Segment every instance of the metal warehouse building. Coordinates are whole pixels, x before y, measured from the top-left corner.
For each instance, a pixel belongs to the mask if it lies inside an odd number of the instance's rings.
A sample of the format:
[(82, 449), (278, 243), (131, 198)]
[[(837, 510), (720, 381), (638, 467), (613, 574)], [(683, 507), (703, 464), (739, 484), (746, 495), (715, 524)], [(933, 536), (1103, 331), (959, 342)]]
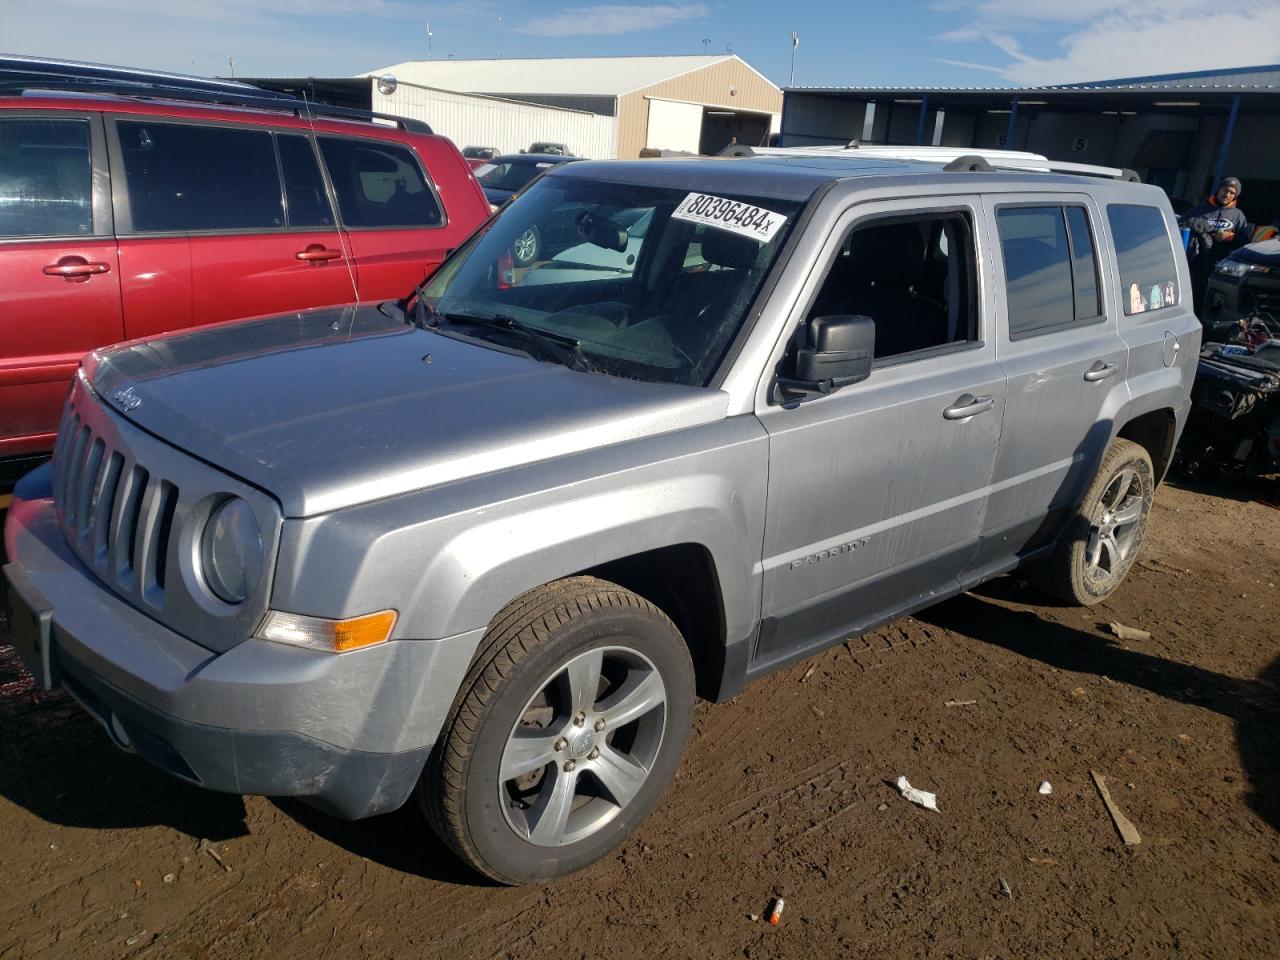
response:
[[(643, 148), (714, 154), (736, 136), (739, 143), (762, 144), (778, 126), (782, 105), (782, 91), (736, 55), (476, 60), (410, 61), (384, 67), (367, 74), (373, 110), (424, 120), (459, 145), (493, 146), (507, 153), (526, 148), (534, 141), (563, 142), (576, 155), (600, 158), (635, 158)], [(376, 76), (394, 74), (397, 86), (388, 96), (377, 89)]]
[(1238, 176), (1245, 183), (1240, 205), (1254, 222), (1268, 222), (1280, 213), (1280, 64), (1256, 67), (1110, 80), (1091, 83), (1019, 88), (789, 88), (785, 91), (780, 143), (787, 146), (860, 142), (869, 144), (926, 145), (1027, 150), (1055, 159), (1132, 168), (1146, 181), (1162, 186), (1176, 202), (1198, 203), (1222, 175)]

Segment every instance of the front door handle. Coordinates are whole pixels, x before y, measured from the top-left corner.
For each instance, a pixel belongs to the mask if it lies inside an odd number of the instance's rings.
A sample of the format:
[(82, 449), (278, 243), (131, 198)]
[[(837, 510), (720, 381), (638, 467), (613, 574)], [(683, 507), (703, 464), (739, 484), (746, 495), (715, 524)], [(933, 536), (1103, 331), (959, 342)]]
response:
[(1118, 372), (1118, 368), (1117, 364), (1098, 360), (1083, 375), (1084, 380), (1090, 382), (1101, 381), (1114, 375)]
[(310, 244), (303, 250), (296, 253), (296, 259), (301, 261), (317, 263), (339, 259), (343, 255), (341, 251), (327, 248), (322, 244)]
[(976, 396), (966, 393), (961, 395), (953, 405), (943, 410), (943, 417), (948, 420), (963, 420), (984, 412), (992, 410), (996, 404), (992, 396)]
[(91, 262), (80, 256), (66, 256), (61, 258), (54, 264), (46, 265), (43, 269), (43, 273), (50, 276), (61, 277), (70, 282), (85, 282), (92, 276), (109, 272), (110, 268), (108, 264), (103, 262)]

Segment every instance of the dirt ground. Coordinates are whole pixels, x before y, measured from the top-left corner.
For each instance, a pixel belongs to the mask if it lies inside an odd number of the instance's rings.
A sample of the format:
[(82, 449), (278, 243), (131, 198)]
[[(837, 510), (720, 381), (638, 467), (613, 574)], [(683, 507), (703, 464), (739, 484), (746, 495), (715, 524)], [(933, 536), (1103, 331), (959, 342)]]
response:
[[(211, 794), (179, 783), (113, 748), (104, 734), (63, 695), (34, 693), (7, 646), (0, 651), (0, 958), (479, 958), (962, 957), (967, 958), (1278, 957), (1280, 946), (1280, 510), (1255, 501), (1280, 494), (1275, 481), (1253, 487), (1161, 488), (1143, 557), (1113, 601), (1092, 610), (1052, 607), (1012, 577), (840, 646), (752, 686), (731, 704), (698, 706), (694, 736), (673, 789), (654, 817), (619, 852), (579, 875), (539, 889), (485, 886), (456, 865), (411, 809), (360, 823), (337, 822), (295, 802)], [(1091, 768), (1105, 775), (1114, 799), (1142, 833), (1141, 846), (1123, 845), (1089, 776)], [(901, 775), (939, 796), (940, 814), (911, 806), (887, 783)], [(1151, 631), (1150, 640), (1121, 643), (1105, 627), (1112, 620)], [(777, 891), (787, 899), (780, 926), (753, 920)]]

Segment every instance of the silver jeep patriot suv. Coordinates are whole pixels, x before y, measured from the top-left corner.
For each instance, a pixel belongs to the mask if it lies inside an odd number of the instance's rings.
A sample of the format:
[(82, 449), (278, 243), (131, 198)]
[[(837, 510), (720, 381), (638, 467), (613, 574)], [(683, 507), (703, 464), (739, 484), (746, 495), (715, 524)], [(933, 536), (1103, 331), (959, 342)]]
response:
[[(4, 527), (12, 640), (42, 685), (67, 689), (121, 746), (179, 778), (220, 791), (297, 796), (347, 819), (393, 810), (414, 796), (442, 838), (477, 872), (509, 884), (553, 878), (602, 858), (652, 811), (672, 778), (689, 734), (695, 694), (723, 701), (756, 677), (1018, 567), (1058, 598), (1092, 605), (1116, 590), (1141, 547), (1152, 497), (1184, 423), (1200, 337), (1175, 221), (1163, 192), (1121, 176), (1075, 175), (966, 158), (948, 164), (803, 153), (736, 159), (574, 163), (550, 170), (455, 252), (438, 273), (403, 302), (322, 309), (127, 343), (86, 357), (69, 395), (52, 463), (21, 480)], [(568, 224), (576, 234), (553, 259), (516, 266), (511, 246), (532, 227), (547, 234)]]

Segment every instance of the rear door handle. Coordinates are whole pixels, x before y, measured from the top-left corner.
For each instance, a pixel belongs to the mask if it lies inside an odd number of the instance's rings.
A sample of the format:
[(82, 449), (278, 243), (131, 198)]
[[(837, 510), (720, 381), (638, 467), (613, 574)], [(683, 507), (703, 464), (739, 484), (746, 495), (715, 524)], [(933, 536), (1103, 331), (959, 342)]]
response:
[(1090, 382), (1100, 381), (1114, 375), (1118, 372), (1118, 368), (1117, 364), (1098, 360), (1083, 375), (1084, 380)]
[(989, 411), (994, 408), (995, 402), (993, 396), (975, 396), (965, 393), (958, 398), (955, 404), (944, 409), (943, 415), (946, 420), (963, 420), (981, 413)]
[(296, 253), (296, 259), (307, 262), (323, 262), (338, 259), (343, 255), (341, 251), (327, 248), (321, 244), (310, 244), (303, 250)]
[(93, 275), (104, 274), (110, 271), (109, 264), (102, 262), (91, 262), (82, 257), (76, 256), (68, 256), (59, 259), (56, 263), (43, 267), (43, 273), (50, 276), (61, 277), (72, 282), (85, 282)]

